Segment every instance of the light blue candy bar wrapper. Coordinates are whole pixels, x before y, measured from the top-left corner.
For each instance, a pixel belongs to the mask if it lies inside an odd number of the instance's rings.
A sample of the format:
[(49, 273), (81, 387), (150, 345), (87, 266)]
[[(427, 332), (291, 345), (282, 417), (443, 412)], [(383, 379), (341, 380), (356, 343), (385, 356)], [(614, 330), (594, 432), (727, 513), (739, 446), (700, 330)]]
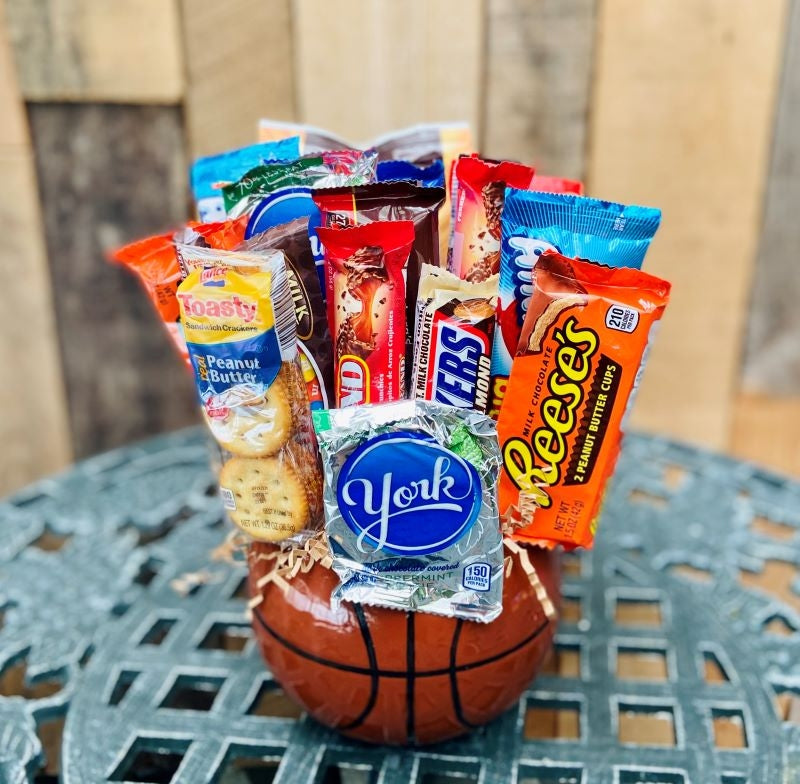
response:
[(655, 208), (622, 204), (569, 194), (532, 191), (507, 188), (501, 220), (501, 252), (498, 309), (498, 327), (495, 331), (492, 359), (492, 397), (490, 411), (495, 417), (499, 410), (522, 325), (532, 292), (532, 273), (539, 255), (548, 250), (555, 250), (567, 256), (578, 257), (615, 267), (641, 268), (644, 257), (661, 220), (661, 211)]
[(300, 156), (300, 137), (296, 136), (280, 140), (255, 144), (210, 156), (198, 158), (192, 165), (190, 173), (191, 186), (199, 218), (202, 223), (221, 221), (225, 220), (226, 216), (221, 190), (216, 186), (220, 183), (236, 182), (251, 169), (266, 162), (285, 161), (294, 160)]

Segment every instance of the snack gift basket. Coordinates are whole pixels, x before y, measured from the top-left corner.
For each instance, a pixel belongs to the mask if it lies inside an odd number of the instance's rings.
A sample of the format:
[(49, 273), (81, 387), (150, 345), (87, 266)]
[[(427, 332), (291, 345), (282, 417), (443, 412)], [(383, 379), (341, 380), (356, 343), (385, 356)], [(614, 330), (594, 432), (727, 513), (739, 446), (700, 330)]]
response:
[(262, 654), (283, 690), (319, 721), (361, 741), (424, 745), (461, 735), (495, 718), (515, 702), (539, 669), (553, 639), (559, 608), (558, 550), (591, 547), (606, 482), (613, 472), (627, 410), (640, 377), (651, 333), (668, 300), (669, 284), (639, 270), (660, 219), (659, 210), (587, 198), (580, 183), (539, 174), (525, 163), (485, 160), (472, 151), (468, 129), (461, 125), (417, 126), (355, 148), (317, 129), (261, 121), (262, 143), (196, 161), (190, 174), (201, 221), (121, 248), (113, 257), (138, 275), (196, 385), (202, 413), (219, 455), (219, 495), (232, 526), (227, 552), (248, 559), (252, 623)]

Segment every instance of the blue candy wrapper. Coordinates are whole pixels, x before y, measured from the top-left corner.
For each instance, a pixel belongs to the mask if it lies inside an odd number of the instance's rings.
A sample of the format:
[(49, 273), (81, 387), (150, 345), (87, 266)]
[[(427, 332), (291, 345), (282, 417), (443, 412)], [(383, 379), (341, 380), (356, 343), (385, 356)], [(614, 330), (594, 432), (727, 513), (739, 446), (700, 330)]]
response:
[(200, 221), (205, 223), (225, 220), (225, 211), (222, 194), (217, 184), (235, 182), (248, 171), (257, 166), (266, 162), (294, 160), (300, 156), (300, 138), (295, 136), (277, 141), (260, 143), (224, 152), (216, 155), (198, 158), (191, 167), (190, 175), (192, 191)]
[(579, 257), (614, 267), (640, 268), (647, 250), (661, 220), (661, 212), (656, 208), (626, 205), (570, 194), (532, 191), (507, 188), (501, 222), (501, 251), (498, 308), (498, 327), (495, 331), (491, 370), (492, 376), (489, 414), (496, 418), (502, 404), (509, 374), (532, 291), (532, 271), (540, 255), (547, 250), (554, 250), (570, 257)]
[(444, 187), (445, 181), (445, 171), (442, 159), (437, 158), (430, 164), (425, 166), (402, 160), (390, 160), (380, 161), (377, 165), (376, 177), (378, 182), (391, 181), (410, 181), (415, 182), (424, 187)]

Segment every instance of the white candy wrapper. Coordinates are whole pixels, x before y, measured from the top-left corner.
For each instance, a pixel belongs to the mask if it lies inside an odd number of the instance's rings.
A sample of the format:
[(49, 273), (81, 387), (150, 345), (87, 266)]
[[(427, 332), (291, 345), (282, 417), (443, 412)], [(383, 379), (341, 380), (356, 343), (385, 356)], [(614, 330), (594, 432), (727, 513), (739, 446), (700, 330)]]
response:
[(486, 622), (494, 620), (502, 611), (503, 549), (497, 505), (497, 484), (500, 456), (494, 423), (483, 414), (424, 401), (400, 401), (393, 403), (320, 411), (313, 413), (325, 474), (324, 498), (326, 526), (335, 570), (341, 580), (332, 598), (410, 611), (420, 611)]

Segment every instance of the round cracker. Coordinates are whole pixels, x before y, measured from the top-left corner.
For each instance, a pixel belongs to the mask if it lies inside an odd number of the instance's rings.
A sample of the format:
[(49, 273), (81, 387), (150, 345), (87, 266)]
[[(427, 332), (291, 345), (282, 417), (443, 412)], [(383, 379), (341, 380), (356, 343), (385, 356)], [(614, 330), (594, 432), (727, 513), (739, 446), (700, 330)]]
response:
[(246, 404), (233, 406), (224, 417), (210, 417), (204, 412), (205, 419), (214, 437), (222, 448), (236, 455), (253, 458), (273, 455), (288, 441), (292, 431), (293, 419), (292, 405), (284, 383), (277, 378), (263, 396)]
[(260, 458), (235, 457), (227, 461), (221, 470), (219, 480), (220, 490), (228, 515), (236, 525), (255, 539), (274, 542), (290, 537), (308, 526), (310, 518), (309, 502), (304, 484), (286, 460), (276, 457)]

